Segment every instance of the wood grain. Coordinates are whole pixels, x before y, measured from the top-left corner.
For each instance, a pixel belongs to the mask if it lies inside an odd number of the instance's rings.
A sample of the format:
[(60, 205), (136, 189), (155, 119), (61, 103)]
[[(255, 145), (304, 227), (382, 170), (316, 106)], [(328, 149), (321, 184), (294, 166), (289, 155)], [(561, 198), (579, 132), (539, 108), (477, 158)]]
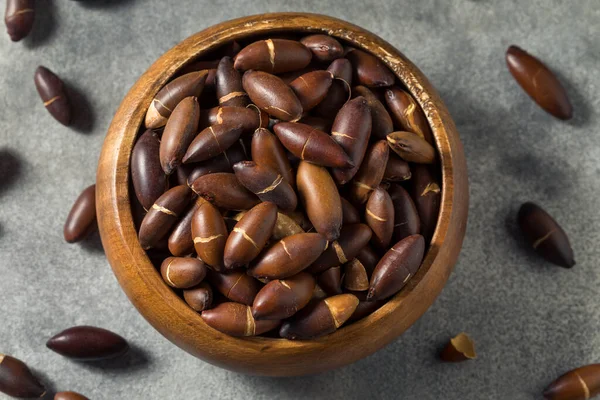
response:
[[(405, 56), (388, 43), (370, 32), (349, 23), (327, 16), (299, 13), (277, 13), (250, 16), (218, 24), (186, 39), (159, 58), (138, 80), (122, 102), (110, 126), (102, 151), (97, 174), (97, 210), (102, 241), (115, 275), (131, 301), (145, 318), (168, 339), (190, 353), (217, 366), (249, 374), (284, 376), (312, 374), (340, 367), (370, 355), (398, 337), (426, 311), (442, 290), (459, 254), (466, 228), (468, 204), (468, 186), (466, 166), (462, 145), (452, 119), (439, 96), (425, 77)], [(129, 200), (129, 167), (132, 148), (150, 102), (161, 87), (165, 85), (178, 70), (201, 54), (229, 41), (284, 31), (324, 33), (346, 41), (381, 58), (407, 88), (423, 109), (432, 128), (442, 165), (442, 200), (438, 224), (431, 246), (419, 271), (404, 289), (375, 313), (332, 334), (316, 340), (296, 341), (258, 337), (248, 338), (233, 338), (212, 329), (166, 285), (140, 246), (134, 227)]]

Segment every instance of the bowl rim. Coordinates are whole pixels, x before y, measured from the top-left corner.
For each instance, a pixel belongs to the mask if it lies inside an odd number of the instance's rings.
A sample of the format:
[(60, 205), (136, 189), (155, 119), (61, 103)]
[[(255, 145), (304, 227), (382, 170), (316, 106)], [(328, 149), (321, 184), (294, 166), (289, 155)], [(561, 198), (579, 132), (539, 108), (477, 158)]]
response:
[[(468, 187), (465, 158), (458, 133), (444, 104), (425, 76), (400, 52), (375, 34), (345, 21), (319, 14), (285, 12), (255, 15), (235, 19), (217, 24), (187, 38), (162, 55), (134, 84), (123, 100), (112, 121), (103, 145), (97, 173), (97, 213), (102, 242), (114, 273), (131, 302), (151, 325), (175, 344), (194, 355), (218, 366), (245, 373), (271, 375), (296, 375), (319, 372), (349, 364), (380, 349), (402, 333), (426, 311), (442, 290), (459, 254), (466, 228), (468, 205)], [(432, 130), (442, 167), (442, 194), (437, 226), (429, 249), (418, 272), (400, 292), (372, 314), (327, 336), (313, 340), (299, 341), (260, 337), (234, 338), (212, 329), (167, 286), (139, 244), (134, 226), (129, 199), (130, 185), (129, 165), (131, 152), (152, 98), (182, 67), (204, 53), (232, 40), (275, 32), (323, 33), (341, 39), (378, 56), (395, 74), (423, 109)], [(372, 329), (376, 324), (385, 329)]]

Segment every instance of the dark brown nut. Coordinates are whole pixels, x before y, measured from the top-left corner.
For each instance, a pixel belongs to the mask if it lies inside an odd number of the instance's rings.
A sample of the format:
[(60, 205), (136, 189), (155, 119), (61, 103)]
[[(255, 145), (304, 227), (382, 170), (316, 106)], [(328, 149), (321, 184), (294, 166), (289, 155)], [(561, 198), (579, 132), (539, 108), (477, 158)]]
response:
[(105, 329), (91, 326), (75, 326), (58, 333), (47, 341), (46, 346), (51, 350), (63, 356), (74, 359), (91, 361), (112, 358), (120, 356), (124, 354), (129, 350), (129, 346), (125, 339), (117, 334)]
[(306, 36), (299, 41), (312, 52), (314, 58), (322, 62), (329, 62), (342, 57), (344, 53), (343, 46), (334, 38), (331, 36), (320, 34)]
[(421, 224), (421, 233), (425, 238), (428, 243), (433, 236), (437, 223), (441, 199), (441, 189), (436, 178), (428, 166), (420, 164), (414, 164), (412, 168), (411, 189), (411, 196), (415, 204)]
[(185, 210), (193, 195), (193, 193), (187, 185), (181, 185), (172, 188), (159, 197), (144, 217), (139, 230), (139, 239), (141, 247), (146, 250), (156, 245), (162, 238), (166, 236)]
[(213, 287), (230, 300), (241, 304), (252, 305), (257, 294), (261, 288), (260, 282), (248, 275), (243, 271), (236, 270), (231, 272), (223, 273), (209, 271), (207, 276), (209, 281)]
[(309, 115), (304, 117), (299, 120), (299, 123), (306, 124), (304, 125), (309, 125), (318, 130), (325, 132), (330, 132), (333, 121), (324, 118), (312, 116)]
[(166, 124), (161, 140), (159, 153), (161, 165), (165, 174), (170, 175), (180, 165), (185, 154), (191, 142), (197, 134), (200, 109), (196, 97), (186, 97), (174, 109)]
[(359, 302), (358, 298), (351, 294), (341, 294), (324, 299), (310, 304), (304, 308), (290, 319), (285, 321), (280, 330), (280, 336), (291, 340), (316, 338), (333, 332), (346, 322), (355, 310)]
[(328, 66), (327, 71), (333, 75), (335, 79), (340, 80), (346, 87), (346, 91), (350, 92), (353, 76), (353, 68), (351, 63), (348, 59), (344, 58), (339, 59), (335, 60)]
[(257, 196), (250, 192), (241, 184), (233, 173), (215, 173), (202, 176), (196, 179), (191, 186), (192, 190), (200, 196), (205, 198), (215, 205), (220, 208), (231, 210), (246, 210), (251, 208), (260, 202)]
[(449, 362), (458, 362), (476, 358), (474, 343), (468, 335), (464, 333), (460, 333), (460, 334), (450, 340), (448, 344), (440, 354), (440, 358), (444, 361)]
[(370, 54), (360, 50), (354, 49), (350, 49), (350, 51), (346, 53), (346, 58), (350, 60), (354, 68), (354, 80), (357, 84), (369, 87), (377, 87), (390, 86), (394, 84), (395, 78), (394, 74), (389, 69), (380, 59)]
[(209, 160), (204, 161), (204, 162), (180, 165), (177, 169), (177, 180), (179, 184), (187, 184), (189, 187), (198, 177), (206, 175), (221, 172), (233, 172), (233, 165), (246, 159), (246, 156), (241, 145), (237, 143), (230, 147), (223, 153)]
[(35, 0), (7, 0), (6, 4), (5, 19), (5, 23), (7, 30), (7, 32), (13, 42), (19, 41), (29, 34), (33, 26), (35, 14)]
[(342, 197), (341, 200), (342, 204), (343, 224), (346, 225), (360, 223), (361, 221), (360, 215), (358, 211), (349, 201)]
[(517, 82), (528, 95), (544, 110), (557, 118), (564, 120), (572, 119), (573, 110), (566, 91), (554, 73), (543, 63), (538, 59), (517, 46), (513, 45), (507, 49), (506, 56), (506, 61), (509, 71)]
[(167, 257), (162, 263), (160, 271), (164, 281), (171, 287), (181, 289), (187, 289), (197, 285), (205, 278), (207, 271), (206, 265), (200, 259), (191, 257)]
[(361, 249), (358, 253), (356, 257), (361, 263), (365, 268), (369, 277), (371, 276), (379, 261), (381, 257), (378, 253), (373, 250), (371, 246), (367, 245)]
[(184, 299), (189, 306), (194, 310), (198, 312), (201, 312), (211, 307), (213, 299), (213, 294), (211, 286), (206, 282), (202, 282), (197, 286), (183, 291), (183, 295)]
[(324, 100), (331, 85), (333, 80), (333, 76), (330, 72), (322, 70), (317, 70), (302, 75), (289, 84), (300, 101), (303, 111), (306, 112), (310, 110)]
[(268, 202), (264, 202), (257, 205), (247, 212), (234, 227), (227, 240), (224, 251), (224, 263), (226, 268), (236, 268), (246, 265), (256, 257), (265, 246), (273, 231), (277, 218), (277, 207), (274, 203)]
[(433, 163), (435, 160), (435, 149), (426, 141), (418, 135), (414, 133), (406, 131), (399, 131), (388, 134), (387, 141), (391, 149), (404, 160), (409, 162), (429, 164)]
[(367, 102), (364, 97), (357, 97), (344, 105), (338, 113), (333, 124), (331, 132), (331, 136), (342, 148), (355, 166), (350, 168), (336, 168), (332, 170), (332, 174), (336, 182), (341, 185), (345, 184), (352, 179), (358, 170), (362, 162), (365, 155), (371, 133), (371, 116)]
[(241, 76), (239, 72), (233, 67), (233, 62), (231, 57), (223, 57), (218, 64), (216, 76), (216, 92), (220, 107), (221, 106), (229, 106), (246, 107), (249, 103), (249, 98), (246, 92), (243, 90)]
[(281, 39), (268, 39), (255, 42), (247, 46), (240, 51), (235, 58), (234, 65), (236, 69), (244, 71), (252, 69), (267, 72), (273, 74), (277, 74), (297, 70), (306, 67), (310, 63), (312, 56), (312, 52), (299, 42), (291, 40)]
[(356, 257), (349, 262), (344, 265), (343, 284), (344, 288), (351, 291), (364, 291), (368, 290), (369, 286), (369, 277), (366, 268)]
[(367, 296), (368, 301), (378, 300), (387, 298), (395, 294), (404, 287), (411, 277), (415, 275), (419, 268), (423, 259), (425, 247), (425, 241), (422, 235), (412, 235), (398, 242), (381, 258), (372, 275), (369, 290)]
[(179, 220), (176, 224), (168, 239), (168, 248), (172, 255), (177, 256), (183, 256), (188, 255), (194, 252), (194, 246), (191, 228), (193, 215), (203, 202), (207, 202), (207, 200), (199, 196), (185, 213), (184, 217)]
[(394, 212), (394, 206), (391, 198), (387, 191), (380, 186), (372, 192), (366, 205), (365, 216), (365, 221), (371, 229), (373, 233), (371, 241), (375, 246), (381, 249), (387, 249), (391, 241), (394, 230), (395, 221)]
[(364, 86), (357, 86), (352, 89), (353, 96), (361, 96), (365, 98), (370, 110), (372, 122), (372, 126), (371, 135), (378, 139), (385, 139), (388, 134), (394, 131), (393, 122), (386, 108), (372, 91)]
[(251, 133), (261, 127), (267, 127), (269, 122), (267, 113), (257, 112), (255, 108), (250, 107), (246, 108), (238, 107), (230, 107), (215, 107), (208, 110), (202, 110), (199, 126), (203, 128), (214, 125), (226, 123), (232, 125), (242, 125), (244, 133)]
[(296, 121), (301, 118), (303, 111), (301, 103), (293, 90), (278, 77), (265, 72), (251, 70), (244, 73), (242, 80), (244, 90), (247, 92), (252, 102), (271, 117), (286, 121)]
[(372, 233), (369, 227), (364, 224), (354, 224), (352, 225), (344, 225), (341, 230), (338, 240), (332, 242), (319, 258), (309, 267), (308, 272), (315, 274), (322, 272), (329, 268), (346, 263), (350, 260), (356, 257), (360, 250), (369, 243)]
[(272, 240), (280, 240), (286, 237), (296, 234), (300, 233), (304, 233), (304, 231), (300, 225), (292, 218), (284, 213), (278, 212), (276, 222), (272, 234)]
[(242, 337), (259, 335), (273, 329), (279, 325), (281, 321), (275, 320), (261, 320), (257, 321), (253, 318), (250, 306), (232, 302), (226, 302), (219, 305), (212, 309), (203, 311), (201, 315), (205, 323), (214, 329), (231, 336)]
[(283, 145), (295, 156), (299, 158), (321, 166), (330, 167), (350, 168), (355, 165), (344, 150), (331, 136), (308, 125), (290, 122), (283, 122), (275, 125), (273, 129), (275, 133)]
[(284, 280), (274, 280), (269, 282), (260, 290), (255, 299), (252, 308), (253, 317), (257, 320), (279, 320), (288, 318), (307, 305), (311, 298), (315, 287), (315, 279), (309, 274), (302, 272)]
[(199, 97), (203, 91), (208, 73), (207, 69), (188, 73), (175, 79), (162, 88), (157, 94), (153, 100), (146, 114), (145, 121), (146, 128), (158, 128), (166, 125), (172, 113), (180, 102), (189, 97)]
[(295, 174), (287, 158), (285, 150), (278, 138), (268, 130), (264, 128), (258, 128), (252, 136), (251, 151), (252, 160), (258, 165), (272, 168), (276, 171), (294, 188), (295, 186)]
[(66, 126), (70, 125), (71, 119), (71, 106), (65, 90), (63, 81), (51, 71), (43, 66), (39, 66), (36, 70), (34, 76), (34, 81), (36, 88), (48, 111), (57, 121)]
[(139, 137), (134, 146), (131, 157), (131, 174), (132, 182), (136, 197), (145, 210), (148, 210), (154, 203), (168, 188), (168, 180), (161, 166), (159, 154), (160, 143), (159, 134), (149, 129)]
[(391, 185), (388, 190), (394, 207), (394, 241), (399, 241), (407, 237), (421, 232), (421, 224), (418, 212), (414, 202), (406, 190), (402, 187), (398, 185)]
[(283, 279), (295, 275), (313, 263), (327, 247), (328, 243), (322, 235), (317, 233), (299, 233), (282, 239), (262, 254), (255, 265), (248, 270), (248, 274), (258, 278), (277, 279)]
[(207, 160), (217, 156), (229, 148), (238, 141), (243, 131), (242, 125), (218, 124), (207, 128), (201, 131), (193, 140), (189, 146), (182, 160), (183, 163), (188, 163), (199, 162)]
[(382, 140), (374, 143), (368, 148), (362, 163), (351, 183), (350, 192), (350, 201), (358, 205), (366, 203), (371, 192), (381, 184), (389, 156), (389, 148), (386, 141)]
[(55, 400), (89, 400), (88, 398), (78, 393), (70, 391), (62, 391), (64, 392), (59, 392), (55, 394), (54, 399)]
[(364, 292), (353, 292), (353, 294), (359, 299), (359, 303), (356, 308), (354, 312), (348, 320), (347, 323), (351, 323), (366, 317), (378, 310), (382, 306), (387, 303), (385, 300), (371, 301), (366, 301), (366, 291)]
[(218, 209), (209, 202), (202, 202), (192, 217), (191, 231), (196, 252), (199, 258), (211, 267), (218, 271), (224, 269), (223, 252), (228, 236), (228, 231), (222, 216)]
[(411, 178), (411, 172), (409, 164), (405, 161), (401, 159), (396, 155), (394, 153), (390, 153), (386, 166), (384, 174), (383, 180), (389, 182), (399, 182), (407, 180)]
[(316, 231), (322, 234), (329, 241), (335, 240), (339, 237), (343, 220), (342, 205), (340, 196), (334, 181), (326, 168), (303, 161), (301, 161), (298, 168), (297, 179), (297, 185), (299, 194), (309, 219)]
[(554, 381), (544, 390), (543, 395), (547, 400), (586, 400), (596, 396), (600, 393), (600, 364), (591, 364), (577, 368), (566, 373)]
[(519, 211), (518, 218), (518, 223), (526, 239), (536, 252), (549, 262), (565, 268), (572, 268), (575, 264), (574, 255), (567, 235), (557, 222), (544, 210), (539, 206), (531, 202), (527, 202), (522, 205)]
[(275, 203), (282, 211), (292, 211), (296, 208), (298, 200), (296, 194), (293, 189), (275, 169), (262, 165), (258, 165), (252, 161), (243, 161), (233, 165), (234, 173), (240, 183), (249, 190), (258, 196), (260, 200)]
[(348, 85), (340, 80), (334, 80), (331, 85), (324, 100), (319, 103), (313, 110), (314, 113), (319, 116), (328, 119), (333, 119), (342, 107), (347, 101), (349, 97)]
[(320, 273), (317, 278), (317, 283), (328, 296), (334, 296), (332, 295), (342, 294), (342, 271), (340, 266), (336, 266), (328, 269)]
[(0, 354), (0, 392), (7, 394), (9, 396), (21, 398), (42, 398), (46, 393), (46, 389), (33, 374), (27, 365), (20, 360), (4, 354)]
[(96, 229), (97, 225), (96, 221), (95, 184), (86, 188), (79, 196), (74, 203), (65, 222), (63, 232), (65, 240), (69, 243), (74, 243), (82, 240), (89, 234)]
[(193, 62), (189, 64), (184, 67), (177, 73), (178, 77), (194, 72), (206, 71), (207, 74), (203, 89), (199, 96), (206, 92), (214, 93), (215, 82), (216, 74), (216, 69), (219, 63), (220, 59), (213, 59), (215, 60)]
[(396, 126), (400, 130), (407, 131), (415, 133), (423, 138), (430, 144), (434, 144), (433, 136), (428, 122), (421, 108), (416, 102), (410, 94), (399, 88), (395, 87), (385, 91), (385, 99), (392, 118)]

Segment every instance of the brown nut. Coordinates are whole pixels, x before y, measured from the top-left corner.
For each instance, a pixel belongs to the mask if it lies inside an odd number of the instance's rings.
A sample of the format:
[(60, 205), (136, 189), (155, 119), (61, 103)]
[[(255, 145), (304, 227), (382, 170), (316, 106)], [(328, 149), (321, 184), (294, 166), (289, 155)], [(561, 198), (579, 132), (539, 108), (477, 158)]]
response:
[(78, 393), (70, 391), (62, 391), (64, 392), (59, 392), (55, 394), (54, 399), (55, 400), (89, 400), (88, 398)]
[(350, 51), (346, 53), (346, 58), (350, 60), (354, 68), (354, 80), (357, 84), (369, 87), (376, 87), (389, 86), (393, 85), (395, 78), (394, 74), (389, 69), (380, 59), (366, 52), (355, 49), (350, 49)]
[(335, 78), (324, 100), (315, 107), (314, 112), (318, 115), (332, 120), (342, 107), (349, 99), (352, 80), (352, 73), (353, 69), (350, 61), (344, 58), (340, 58), (333, 61), (327, 69)]
[(251, 208), (260, 202), (257, 196), (250, 192), (241, 184), (233, 173), (215, 173), (202, 176), (196, 179), (191, 186), (192, 190), (200, 196), (205, 198), (215, 205), (220, 208), (232, 210), (246, 210)]
[(362, 164), (351, 182), (350, 193), (350, 201), (358, 205), (366, 203), (371, 192), (378, 187), (382, 180), (389, 155), (389, 148), (386, 141), (382, 140), (374, 143), (368, 148)]
[(384, 181), (393, 182), (399, 182), (407, 180), (411, 178), (411, 172), (409, 164), (405, 161), (400, 158), (394, 153), (390, 153), (386, 166), (383, 178)]
[(344, 272), (343, 285), (345, 289), (352, 291), (364, 291), (368, 290), (369, 286), (369, 277), (365, 266), (361, 263), (359, 259), (355, 258), (349, 262), (344, 265)]
[(343, 56), (344, 52), (343, 46), (334, 38), (328, 35), (318, 34), (306, 36), (299, 41), (312, 52), (314, 58), (322, 62), (327, 62), (332, 61)]
[(224, 123), (211, 126), (201, 131), (193, 140), (190, 144), (182, 160), (183, 163), (188, 163), (199, 162), (207, 160), (217, 156), (222, 153), (238, 141), (243, 131), (242, 125), (233, 125)]
[(358, 253), (356, 257), (366, 269), (368, 275), (371, 276), (376, 266), (381, 258), (379, 254), (373, 250), (371, 246), (367, 245), (361, 249)]
[(259, 200), (272, 202), (284, 211), (292, 211), (296, 208), (298, 200), (295, 192), (288, 182), (284, 180), (283, 176), (273, 169), (267, 166), (259, 165), (252, 161), (243, 161), (233, 165), (234, 173), (240, 183), (249, 190), (258, 196)]
[(238, 142), (230, 147), (223, 153), (211, 159), (199, 163), (185, 164), (180, 165), (177, 169), (177, 180), (179, 184), (187, 184), (189, 187), (198, 178), (205, 175), (222, 172), (233, 172), (233, 165), (247, 158), (242, 147)]
[(145, 127), (154, 129), (165, 126), (172, 113), (181, 101), (188, 97), (199, 97), (203, 91), (208, 73), (207, 69), (188, 73), (177, 78), (170, 82), (159, 91), (152, 102), (146, 114), (145, 121)]
[(296, 121), (301, 118), (303, 111), (301, 103), (293, 90), (278, 77), (265, 72), (251, 70), (244, 73), (242, 80), (244, 90), (247, 92), (252, 102), (271, 117), (286, 121)]
[(308, 272), (315, 274), (323, 271), (329, 268), (346, 263), (354, 258), (364, 246), (368, 244), (372, 234), (371, 230), (366, 224), (355, 224), (351, 225), (344, 225), (341, 230), (341, 234), (337, 240), (332, 242), (328, 248), (321, 255), (309, 268)]
[(278, 212), (276, 222), (273, 230), (272, 237), (273, 240), (280, 240), (286, 237), (296, 234), (300, 233), (304, 233), (304, 231), (300, 225), (292, 218), (284, 213)]
[(222, 216), (218, 209), (209, 202), (202, 202), (192, 216), (191, 231), (195, 249), (198, 256), (201, 260), (219, 272), (224, 268), (223, 253), (228, 236), (228, 231)]
[(310, 110), (324, 100), (331, 85), (333, 80), (333, 76), (330, 72), (322, 70), (317, 70), (315, 71), (309, 72), (300, 76), (289, 84), (299, 100), (302, 106), (303, 111), (306, 112)]
[(0, 354), (0, 392), (7, 394), (9, 396), (23, 398), (42, 398), (46, 393), (46, 389), (34, 375), (27, 365), (20, 360), (4, 354)]
[(344, 198), (342, 197), (341, 199), (343, 219), (343, 225), (347, 225), (359, 223), (361, 222), (360, 214), (354, 205)]
[(575, 265), (574, 255), (567, 235), (557, 222), (544, 210), (534, 203), (528, 202), (522, 205), (519, 211), (518, 218), (519, 225), (526, 239), (536, 252), (548, 261), (552, 263), (569, 269)]
[(29, 34), (33, 26), (35, 15), (35, 0), (7, 0), (6, 4), (5, 19), (5, 23), (9, 37), (14, 42), (20, 41)]
[(148, 129), (137, 140), (133, 148), (131, 158), (131, 177), (134, 190), (137, 198), (144, 209), (148, 210), (154, 203), (168, 188), (168, 180), (161, 166), (159, 154), (160, 142), (159, 135), (150, 129)]
[(428, 166), (420, 164), (413, 164), (411, 182), (411, 196), (417, 209), (421, 225), (421, 233), (425, 238), (427, 242), (431, 241), (437, 224), (441, 199), (441, 188), (431, 169)]
[(380, 140), (385, 139), (388, 134), (394, 131), (393, 122), (386, 108), (372, 91), (364, 86), (355, 86), (352, 91), (354, 96), (361, 96), (365, 98), (369, 107), (371, 115), (372, 125), (371, 135)]
[(458, 362), (476, 358), (476, 355), (473, 340), (464, 332), (451, 339), (445, 348), (440, 354), (440, 358), (444, 361), (449, 362)]
[(188, 255), (194, 252), (194, 245), (191, 228), (193, 215), (203, 202), (207, 202), (207, 200), (201, 197), (198, 197), (191, 206), (185, 213), (185, 214), (176, 224), (168, 239), (168, 248), (172, 255), (177, 256), (181, 256)]
[(309, 163), (305, 161), (301, 161), (298, 168), (297, 179), (297, 185), (299, 194), (307, 214), (316, 231), (324, 235), (327, 240), (331, 241), (336, 240), (339, 236), (343, 217), (341, 199), (334, 181), (326, 168)]
[(435, 161), (435, 149), (426, 141), (418, 135), (414, 133), (405, 131), (399, 131), (388, 134), (387, 141), (391, 149), (405, 161), (417, 163), (430, 164)]
[(358, 298), (351, 294), (341, 294), (324, 299), (310, 304), (304, 308), (290, 319), (285, 321), (280, 330), (280, 336), (291, 340), (316, 338), (333, 332), (346, 322), (356, 308), (359, 302)]
[(252, 69), (277, 74), (301, 69), (307, 66), (310, 62), (313, 54), (304, 45), (297, 41), (282, 39), (268, 39), (255, 42), (247, 46), (240, 51), (235, 58), (234, 65), (236, 69), (244, 71)]
[(284, 280), (274, 280), (269, 282), (260, 290), (255, 299), (252, 308), (253, 317), (257, 320), (279, 320), (288, 318), (307, 305), (311, 298), (315, 287), (315, 279), (308, 273), (301, 272), (293, 276)]
[(197, 133), (200, 109), (196, 97), (186, 97), (174, 109), (166, 124), (161, 140), (159, 152), (161, 165), (166, 175), (171, 175), (180, 164), (190, 144)]
[(211, 307), (213, 299), (213, 294), (211, 286), (206, 282), (202, 282), (197, 286), (189, 289), (183, 290), (183, 295), (184, 299), (189, 306), (195, 311), (200, 312)]
[(410, 94), (399, 88), (395, 87), (385, 91), (385, 99), (394, 123), (399, 130), (407, 131), (415, 133), (425, 139), (428, 143), (434, 145), (433, 136), (428, 122), (421, 108), (416, 102)]
[(185, 210), (193, 195), (193, 193), (187, 185), (180, 185), (170, 189), (158, 198), (143, 219), (139, 231), (139, 239), (141, 247), (146, 250), (156, 245), (171, 229)]
[(231, 336), (241, 337), (246, 336), (253, 336), (262, 334), (273, 329), (279, 325), (281, 321), (275, 320), (264, 320), (256, 321), (252, 315), (251, 307), (242, 304), (231, 302), (226, 302), (219, 305), (212, 309), (203, 311), (201, 315), (205, 323), (214, 329)]
[(230, 300), (241, 304), (252, 305), (257, 294), (261, 288), (261, 284), (257, 280), (241, 271), (236, 270), (224, 273), (209, 271), (207, 275), (209, 281), (213, 287)]
[(332, 170), (332, 174), (336, 182), (341, 185), (345, 184), (352, 179), (358, 170), (362, 162), (365, 155), (371, 133), (371, 114), (366, 99), (360, 96), (346, 103), (337, 114), (332, 127), (331, 134), (332, 138), (338, 143), (349, 157), (355, 167), (348, 168), (336, 168)]
[[(63, 81), (51, 71), (43, 66), (39, 66), (36, 70), (34, 76), (34, 81), (36, 88), (48, 111), (57, 121), (66, 126), (70, 125), (71, 119), (71, 107), (65, 90)], [(14, 2), (8, 1), (7, 7)]]
[(249, 98), (246, 92), (243, 90), (241, 76), (239, 72), (234, 68), (232, 58), (227, 56), (221, 59), (218, 65), (215, 79), (216, 93), (220, 106), (229, 106), (246, 107), (249, 103)]
[(334, 77), (336, 79), (342, 82), (346, 87), (346, 91), (349, 92), (351, 87), (353, 75), (353, 69), (352, 65), (348, 59), (344, 58), (340, 58), (331, 62), (327, 69)]
[(119, 335), (106, 329), (90, 326), (75, 326), (58, 333), (48, 340), (46, 344), (48, 348), (61, 355), (69, 358), (88, 361), (99, 360), (117, 357), (123, 355), (129, 350), (129, 346), (125, 339)]
[(313, 263), (321, 254), (326, 248), (328, 243), (323, 236), (317, 233), (299, 233), (282, 239), (262, 254), (255, 265), (248, 269), (248, 274), (258, 278), (277, 279), (283, 279), (295, 275)]
[(191, 257), (167, 257), (162, 263), (160, 270), (163, 279), (170, 287), (181, 289), (187, 289), (197, 285), (205, 278), (207, 271), (206, 265), (200, 259)]
[(252, 107), (242, 108), (244, 107), (219, 106), (201, 112), (199, 127), (204, 128), (219, 124), (242, 125), (244, 133), (251, 133), (261, 127), (267, 127), (269, 120), (267, 113), (258, 112)]
[(391, 241), (394, 230), (395, 219), (394, 214), (394, 206), (391, 198), (387, 191), (380, 186), (372, 192), (366, 205), (365, 216), (365, 221), (371, 229), (373, 233), (371, 241), (375, 246), (381, 249), (387, 249)]
[(69, 243), (74, 243), (82, 240), (93, 231), (97, 228), (96, 215), (95, 190), (95, 184), (86, 188), (79, 196), (74, 203), (66, 219), (63, 231), (65, 240)]
[(336, 266), (328, 269), (320, 273), (317, 277), (317, 283), (328, 296), (334, 296), (332, 295), (342, 294), (342, 270), (340, 266)]
[(572, 119), (573, 111), (566, 91), (554, 73), (544, 64), (538, 59), (517, 46), (513, 45), (507, 49), (506, 56), (506, 62), (509, 70), (517, 82), (530, 97), (544, 110), (559, 119), (564, 120)]
[(268, 130), (264, 128), (259, 128), (254, 133), (252, 137), (251, 150), (252, 159), (256, 164), (272, 168), (276, 171), (294, 188), (295, 186), (295, 174), (289, 162), (284, 148), (278, 138)]
[(273, 129), (275, 133), (283, 145), (295, 156), (299, 158), (321, 166), (332, 167), (349, 168), (355, 165), (343, 149), (331, 136), (308, 125), (290, 122), (283, 122), (275, 125)]
[(277, 219), (277, 206), (269, 202), (264, 202), (257, 205), (247, 212), (234, 227), (227, 240), (224, 251), (224, 260), (225, 268), (231, 269), (246, 265), (256, 257), (264, 247), (271, 236)]
[(398, 242), (381, 258), (372, 275), (369, 290), (367, 296), (367, 301), (379, 300), (387, 298), (395, 294), (403, 288), (411, 277), (415, 275), (419, 268), (423, 259), (425, 247), (425, 242), (423, 236), (419, 235), (412, 235)]
[(547, 400), (586, 400), (596, 396), (600, 393), (600, 364), (592, 364), (583, 366), (570, 371), (561, 376), (553, 382), (544, 390), (543, 395)]
[(406, 190), (402, 187), (398, 185), (391, 185), (388, 190), (394, 207), (394, 241), (399, 241), (407, 237), (421, 232), (421, 223), (417, 209), (412, 199)]

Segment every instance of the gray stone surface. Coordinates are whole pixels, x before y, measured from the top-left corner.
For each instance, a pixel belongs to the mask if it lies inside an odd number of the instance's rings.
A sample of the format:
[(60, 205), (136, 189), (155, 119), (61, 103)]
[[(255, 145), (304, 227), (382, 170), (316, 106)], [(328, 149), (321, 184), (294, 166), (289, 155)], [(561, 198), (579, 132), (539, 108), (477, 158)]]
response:
[[(77, 390), (94, 399), (290, 399), (536, 399), (545, 385), (568, 369), (600, 359), (600, 245), (600, 166), (599, 98), (600, 66), (600, 7), (597, 1), (417, 1), (230, 1), (160, 0), (66, 1), (38, 0), (40, 11), (32, 36), (16, 45), (0, 34), (0, 318), (0, 351), (21, 358), (43, 375), (58, 390)], [(285, 10), (320, 12), (351, 21), (382, 36), (412, 59), (438, 88), (459, 128), (468, 158), (471, 200), (469, 225), (460, 260), (445, 289), (432, 308), (405, 335), (377, 354), (340, 370), (312, 377), (281, 379), (242, 376), (203, 363), (174, 346), (153, 330), (128, 302), (106, 262), (97, 237), (75, 246), (64, 243), (61, 226), (78, 192), (94, 181), (97, 158), (112, 114), (133, 82), (158, 56), (188, 35), (221, 21), (248, 14)], [(533, 52), (560, 74), (572, 98), (576, 115), (571, 122), (561, 122), (544, 113), (518, 88), (504, 65), (504, 51), (513, 42)], [(564, 227), (571, 237), (578, 264), (572, 271), (548, 265), (527, 251), (515, 238), (514, 215), (521, 201), (539, 201)], [(136, 349), (127, 360), (128, 366), (78, 364), (60, 357), (44, 348), (48, 336), (77, 323), (107, 327), (127, 337)], [(88, 118), (75, 129), (63, 128), (44, 110), (33, 84), (32, 75), (38, 63), (48, 66), (80, 91), (77, 108)], [(459, 365), (445, 365), (436, 360), (436, 351), (450, 336), (466, 330), (476, 340), (479, 359)]]

